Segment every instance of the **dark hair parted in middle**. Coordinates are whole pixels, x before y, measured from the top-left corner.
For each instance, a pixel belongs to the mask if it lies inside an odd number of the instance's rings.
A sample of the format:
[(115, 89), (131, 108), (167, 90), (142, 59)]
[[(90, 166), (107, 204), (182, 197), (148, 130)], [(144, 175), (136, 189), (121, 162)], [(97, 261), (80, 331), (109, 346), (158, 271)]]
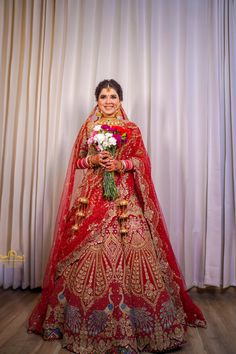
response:
[(111, 80), (104, 80), (100, 82), (97, 86), (95, 90), (95, 95), (97, 102), (99, 97), (99, 96), (102, 90), (102, 89), (107, 88), (109, 87), (114, 89), (117, 93), (119, 97), (120, 101), (123, 101), (123, 92), (121, 87), (120, 84), (113, 79), (109, 79)]

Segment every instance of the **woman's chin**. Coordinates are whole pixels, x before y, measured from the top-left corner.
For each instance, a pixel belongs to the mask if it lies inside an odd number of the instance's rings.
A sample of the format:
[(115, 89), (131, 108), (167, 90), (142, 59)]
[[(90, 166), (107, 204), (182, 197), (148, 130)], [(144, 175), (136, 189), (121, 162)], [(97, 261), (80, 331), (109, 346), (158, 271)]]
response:
[(101, 112), (106, 116), (113, 116), (115, 114), (116, 110), (105, 110)]

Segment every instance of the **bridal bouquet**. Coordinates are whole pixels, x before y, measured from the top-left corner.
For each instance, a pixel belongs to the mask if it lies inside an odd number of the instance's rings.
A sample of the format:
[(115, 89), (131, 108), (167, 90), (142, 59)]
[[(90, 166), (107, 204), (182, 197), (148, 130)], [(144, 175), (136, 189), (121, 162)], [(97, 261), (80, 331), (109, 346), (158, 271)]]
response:
[[(115, 154), (116, 148), (127, 142), (129, 134), (128, 130), (120, 126), (96, 125), (93, 130), (92, 134), (88, 140), (88, 145), (94, 145), (97, 151), (103, 151), (105, 150), (110, 152), (113, 157)], [(116, 185), (114, 179), (114, 171), (110, 172), (105, 170), (103, 181), (104, 196), (109, 200), (113, 200), (118, 197), (118, 193)]]

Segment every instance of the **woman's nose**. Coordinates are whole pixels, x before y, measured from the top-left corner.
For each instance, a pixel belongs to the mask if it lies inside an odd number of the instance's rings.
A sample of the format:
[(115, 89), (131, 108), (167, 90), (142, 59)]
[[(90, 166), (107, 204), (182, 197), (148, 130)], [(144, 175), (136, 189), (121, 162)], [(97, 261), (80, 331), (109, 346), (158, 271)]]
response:
[(110, 96), (107, 96), (106, 101), (108, 103), (110, 103)]

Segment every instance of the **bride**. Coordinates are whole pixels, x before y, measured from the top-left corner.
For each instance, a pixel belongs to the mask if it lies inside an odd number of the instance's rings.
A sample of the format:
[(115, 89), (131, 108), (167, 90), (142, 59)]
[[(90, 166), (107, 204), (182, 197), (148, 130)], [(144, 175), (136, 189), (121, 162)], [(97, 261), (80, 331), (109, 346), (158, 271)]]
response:
[(170, 243), (163, 215), (161, 211), (152, 181), (150, 161), (144, 145), (140, 131), (136, 124), (129, 121), (121, 105), (123, 98), (121, 86), (114, 80), (105, 80), (99, 83), (95, 91), (97, 105), (83, 125), (75, 142), (71, 156), (57, 218), (53, 245), (44, 278), (42, 295), (29, 320), (29, 331), (41, 334), (46, 341), (62, 338), (62, 345), (70, 351), (84, 354), (107, 353), (137, 353), (141, 351), (159, 352), (177, 348), (185, 342), (186, 326), (205, 326), (206, 322), (200, 310), (194, 305), (187, 292)]

